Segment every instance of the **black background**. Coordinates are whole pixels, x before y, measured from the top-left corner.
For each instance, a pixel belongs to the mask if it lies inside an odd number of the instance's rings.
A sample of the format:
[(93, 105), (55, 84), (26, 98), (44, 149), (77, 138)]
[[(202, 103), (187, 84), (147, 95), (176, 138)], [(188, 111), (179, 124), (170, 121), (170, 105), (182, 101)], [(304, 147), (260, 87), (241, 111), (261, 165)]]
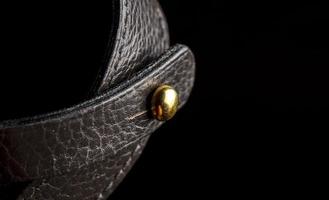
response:
[(162, 0), (161, 3), (167, 16), (171, 32), (172, 43), (184, 43), (191, 47), (195, 54), (197, 63), (197, 77), (195, 87), (189, 103), (171, 122), (166, 124), (153, 135), (144, 153), (132, 171), (113, 195), (112, 199), (123, 199), (196, 198), (204, 199), (246, 197), (256, 198), (309, 196), (313, 198), (326, 188), (323, 183), (327, 146), (325, 137), (328, 133), (328, 52), (328, 2), (305, 1), (291, 2), (266, 1), (258, 2), (216, 1)]

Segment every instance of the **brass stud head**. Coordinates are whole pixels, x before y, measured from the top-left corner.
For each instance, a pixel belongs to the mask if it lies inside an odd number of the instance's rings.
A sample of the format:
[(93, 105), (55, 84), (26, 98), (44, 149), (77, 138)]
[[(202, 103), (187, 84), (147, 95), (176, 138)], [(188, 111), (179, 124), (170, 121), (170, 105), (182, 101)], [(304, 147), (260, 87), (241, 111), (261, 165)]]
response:
[(153, 95), (151, 105), (152, 103), (152, 113), (155, 119), (156, 119), (160, 121), (166, 121), (172, 118), (173, 118), (177, 111), (179, 102), (179, 96), (176, 90), (170, 86), (168, 85), (162, 85), (156, 89)]

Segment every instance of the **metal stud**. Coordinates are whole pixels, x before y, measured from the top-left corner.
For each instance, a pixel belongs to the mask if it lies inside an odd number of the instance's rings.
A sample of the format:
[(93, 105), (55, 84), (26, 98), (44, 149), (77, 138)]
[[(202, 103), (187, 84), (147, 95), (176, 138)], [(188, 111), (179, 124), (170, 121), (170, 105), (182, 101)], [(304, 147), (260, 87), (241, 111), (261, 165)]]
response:
[(173, 118), (177, 111), (179, 102), (179, 97), (178, 93), (175, 89), (168, 85), (162, 85), (156, 89), (152, 97), (152, 103), (151, 101), (152, 107), (152, 113), (155, 119), (159, 120), (160, 121), (166, 121), (172, 118)]

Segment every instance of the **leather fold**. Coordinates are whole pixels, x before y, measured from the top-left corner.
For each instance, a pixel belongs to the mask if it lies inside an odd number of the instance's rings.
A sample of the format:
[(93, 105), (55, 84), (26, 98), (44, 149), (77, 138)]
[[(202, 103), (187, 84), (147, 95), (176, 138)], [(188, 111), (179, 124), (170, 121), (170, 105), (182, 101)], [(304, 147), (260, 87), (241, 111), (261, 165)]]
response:
[[(79, 172), (90, 182), (96, 177), (100, 178), (99, 182), (105, 185), (112, 185), (109, 190), (105, 190), (106, 194), (117, 185), (131, 166), (131, 162), (135, 161), (142, 150), (150, 134), (163, 124), (150, 116), (149, 97), (156, 88), (163, 84), (172, 85), (180, 94), (181, 107), (186, 103), (193, 87), (195, 71), (194, 55), (186, 46), (176, 45), (152, 63), (123, 83), (110, 89), (105, 93), (71, 108), (48, 114), (31, 118), (8, 121), (0, 123), (0, 184), (6, 184), (11, 182), (34, 181), (29, 187), (34, 187), (25, 191), (35, 191), (41, 185), (48, 185), (47, 190), (51, 191), (64, 181), (68, 182), (64, 191), (70, 191), (74, 186), (70, 184), (70, 178), (79, 177)], [(25, 199), (39, 199), (41, 194), (35, 193), (33, 197)], [(94, 191), (96, 195), (104, 192), (104, 191)]]

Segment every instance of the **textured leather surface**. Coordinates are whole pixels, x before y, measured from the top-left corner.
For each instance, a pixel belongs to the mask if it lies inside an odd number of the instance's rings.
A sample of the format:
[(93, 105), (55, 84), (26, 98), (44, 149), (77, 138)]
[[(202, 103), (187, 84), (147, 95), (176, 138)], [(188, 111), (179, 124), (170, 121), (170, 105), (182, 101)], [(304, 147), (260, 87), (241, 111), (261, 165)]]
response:
[(113, 53), (104, 61), (105, 68), (100, 73), (94, 88), (95, 92), (101, 93), (109, 87), (125, 80), (134, 75), (134, 73), (144, 67), (155, 59), (159, 57), (163, 52), (169, 48), (169, 34), (167, 24), (163, 13), (160, 6), (156, 0), (114, 0), (115, 29), (112, 40), (112, 46), (109, 46), (109, 51)]
[[(149, 96), (159, 84), (171, 84), (179, 91), (181, 99), (181, 107), (186, 101), (191, 91), (194, 79), (194, 59), (192, 54), (186, 46), (178, 45), (169, 50), (169, 36), (166, 21), (158, 2), (154, 0), (142, 0), (138, 1), (124, 0), (112, 0), (113, 6), (113, 24), (111, 38), (102, 68), (97, 77), (94, 87), (90, 93), (90, 100), (67, 109), (44, 115), (30, 118), (0, 122), (0, 199), (60, 199), (81, 200), (106, 199), (122, 180), (138, 158), (152, 133), (162, 124), (151, 117), (148, 111)], [(9, 196), (8, 189), (16, 193)]]
[(123, 83), (110, 89), (107, 93), (69, 109), (34, 118), (5, 122), (0, 125), (0, 154), (1, 158), (0, 167), (1, 172), (0, 183), (4, 185), (11, 182), (32, 181), (23, 192), (19, 199), (105, 199), (121, 181), (141, 152), (150, 134), (162, 124), (149, 116), (148, 109), (148, 97), (156, 87), (162, 84), (171, 84), (180, 92), (181, 106), (186, 102), (193, 86), (194, 74), (194, 57), (187, 47), (179, 45), (169, 51), (154, 63)]

